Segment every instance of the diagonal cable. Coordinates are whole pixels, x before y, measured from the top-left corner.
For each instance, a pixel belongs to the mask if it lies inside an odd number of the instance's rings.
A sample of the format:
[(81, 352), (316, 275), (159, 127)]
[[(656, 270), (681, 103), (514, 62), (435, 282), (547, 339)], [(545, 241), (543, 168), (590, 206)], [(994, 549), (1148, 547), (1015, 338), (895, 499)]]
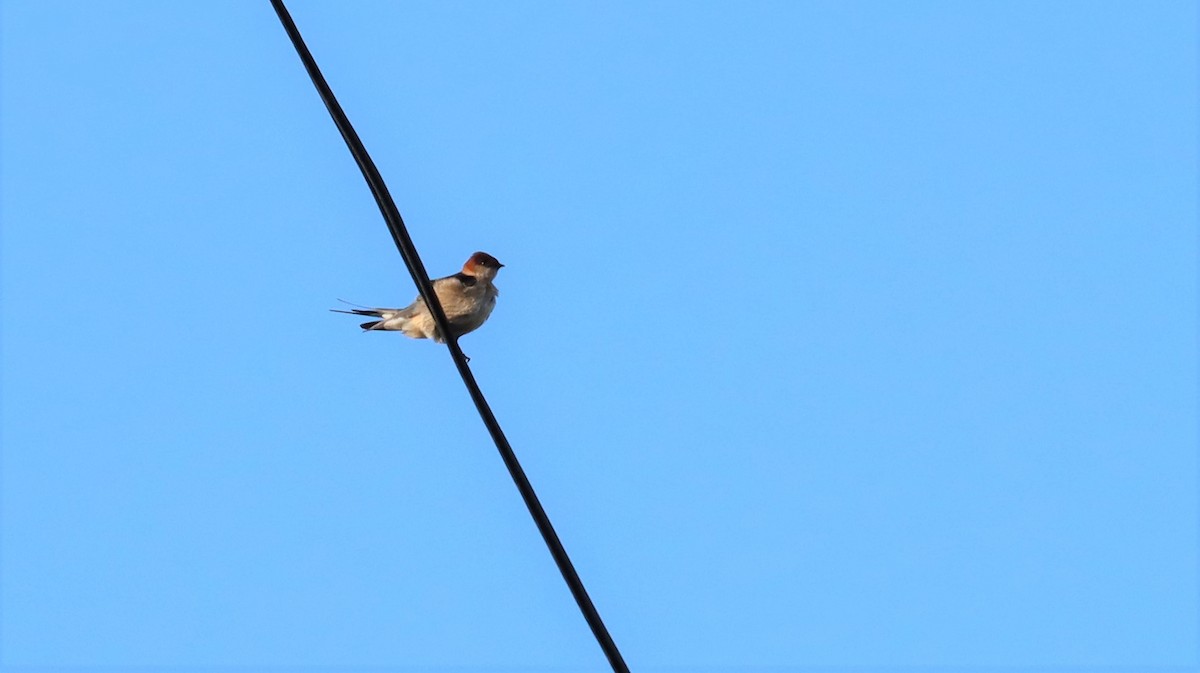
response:
[(480, 389), (459, 346), (400, 214), (381, 176), (312, 57), (282, 0), (270, 0), (317, 90), (367, 182), (383, 215), (395, 243), (420, 293), (430, 310), (472, 399), (553, 558), (594, 635), (615, 673), (628, 673), (628, 668), (596, 609), (522, 468)]

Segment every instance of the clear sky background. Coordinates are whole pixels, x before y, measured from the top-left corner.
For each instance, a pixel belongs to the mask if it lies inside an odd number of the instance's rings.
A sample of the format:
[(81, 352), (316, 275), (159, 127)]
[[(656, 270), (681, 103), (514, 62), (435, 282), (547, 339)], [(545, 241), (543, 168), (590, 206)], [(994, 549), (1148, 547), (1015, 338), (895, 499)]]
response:
[[(388, 183), (432, 275), (451, 274), (476, 249), (501, 259), (500, 302), (489, 324), (461, 344), (625, 658), (636, 671), (781, 669), (878, 671), (1010, 667), (1032, 670), (1197, 667), (1197, 4), (1192, 2), (327, 2), (292, 0), (293, 16)], [(371, 305), (406, 305), (416, 293), (362, 179), (267, 2), (3, 2), (2, 128), (3, 434), (0, 545), (0, 662), (6, 670), (260, 670), (606, 671), (606, 666), (441, 346), (357, 329), (357, 320), (328, 312), (340, 298)]]

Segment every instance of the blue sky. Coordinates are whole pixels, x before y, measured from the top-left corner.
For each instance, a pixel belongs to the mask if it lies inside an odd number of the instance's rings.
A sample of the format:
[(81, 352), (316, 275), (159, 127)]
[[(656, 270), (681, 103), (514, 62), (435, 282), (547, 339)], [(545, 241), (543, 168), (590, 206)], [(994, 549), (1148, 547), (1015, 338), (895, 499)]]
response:
[[(1190, 2), (327, 3), (291, 0), (292, 14), (392, 190), (431, 275), (451, 274), (476, 249), (501, 259), (500, 302), (489, 324), (461, 344), (612, 634), (635, 671), (840, 670), (1191, 668), (1197, 667), (1197, 4)], [(360, 334), (354, 319), (327, 312), (337, 301), (404, 306), (416, 294), (369, 193), (267, 2), (7, 2), (0, 5), (0, 260), (3, 373), (0, 491), (0, 664), (6, 670), (438, 670), (604, 671), (606, 667), (442, 348), (391, 334)]]

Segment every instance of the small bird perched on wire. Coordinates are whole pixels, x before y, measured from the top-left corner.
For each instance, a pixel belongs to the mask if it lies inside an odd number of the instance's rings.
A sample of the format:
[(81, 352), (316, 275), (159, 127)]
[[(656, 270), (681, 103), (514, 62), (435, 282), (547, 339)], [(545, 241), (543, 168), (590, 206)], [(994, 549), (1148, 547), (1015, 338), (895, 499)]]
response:
[[(495, 257), (483, 252), (476, 252), (466, 262), (459, 273), (433, 280), (432, 285), (456, 338), (475, 330), (485, 322), (493, 311), (499, 292), (492, 281), (503, 266)], [(335, 312), (380, 318), (360, 324), (364, 331), (386, 330), (403, 332), (406, 336), (417, 339), (428, 338), (440, 343), (445, 342), (423, 298), (419, 297), (411, 304), (402, 309), (368, 308), (345, 310), (331, 309)]]

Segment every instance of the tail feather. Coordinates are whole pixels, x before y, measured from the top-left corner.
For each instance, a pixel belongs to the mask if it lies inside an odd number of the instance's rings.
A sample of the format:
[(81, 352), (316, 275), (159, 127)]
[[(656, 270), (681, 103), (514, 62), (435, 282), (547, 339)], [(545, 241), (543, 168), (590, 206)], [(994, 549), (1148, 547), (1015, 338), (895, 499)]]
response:
[(330, 309), (331, 312), (336, 312), (346, 314), (378, 317), (382, 317), (384, 313), (380, 310), (370, 309), (354, 309), (348, 310)]
[[(341, 313), (345, 314), (383, 318), (384, 314), (381, 310), (369, 309), (353, 309), (349, 310), (329, 309), (333, 312)], [(380, 329), (385, 329), (382, 327), (384, 320), (367, 321), (359, 325), (365, 331)]]
[(329, 309), (334, 312), (352, 315), (375, 317), (381, 319), (362, 323), (359, 326), (365, 331), (380, 330), (402, 330), (407, 321), (404, 309), (380, 309), (358, 308), (349, 310)]

